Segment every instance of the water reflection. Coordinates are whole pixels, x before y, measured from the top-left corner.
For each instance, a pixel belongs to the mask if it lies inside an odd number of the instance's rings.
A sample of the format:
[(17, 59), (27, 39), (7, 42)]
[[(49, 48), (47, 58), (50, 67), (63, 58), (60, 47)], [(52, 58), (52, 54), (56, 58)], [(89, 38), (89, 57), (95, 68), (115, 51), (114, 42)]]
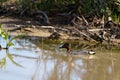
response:
[(16, 66), (23, 67), (23, 66), (18, 63), (14, 61), (13, 56), (7, 51), (9, 50), (1, 50), (2, 55), (1, 53), (0, 57), (1, 55), (0, 60), (0, 68), (2, 68), (6, 66), (7, 62), (6, 58), (7, 59), (9, 59), (12, 63), (16, 65)]
[[(39, 79), (46, 80), (88, 80), (89, 77), (89, 80), (108, 80), (108, 79), (112, 80), (116, 79), (114, 80), (120, 79), (119, 74), (120, 73), (119, 69), (120, 65), (115, 63), (119, 63), (115, 61), (111, 58), (106, 58), (102, 56), (98, 55), (101, 57), (96, 59), (92, 59), (80, 58), (72, 57), (72, 60), (70, 57), (66, 56), (58, 55), (57, 52), (55, 56), (55, 54), (51, 55), (50, 54), (48, 58), (47, 56), (41, 59), (38, 66), (39, 66), (39, 71), (37, 76), (38, 76), (37, 80), (41, 80)], [(115, 69), (119, 70), (117, 71), (113, 70)], [(115, 57), (115, 55), (112, 56)], [(107, 53), (106, 56), (108, 55)]]
[[(38, 44), (39, 40), (37, 43), (36, 41), (36, 44), (28, 40), (23, 39), (21, 40), (17, 40), (13, 43), (15, 43), (15, 46), (10, 48), (6, 55), (6, 51), (5, 50), (1, 50), (0, 53), (0, 58), (3, 59), (3, 63), (4, 61), (4, 56), (6, 59), (6, 63), (5, 67), (0, 69), (0, 80), (41, 80), (120, 80), (120, 75), (119, 77), (120, 72), (119, 67), (120, 69), (120, 54), (111, 52), (98, 52), (96, 55), (92, 56), (87, 55), (87, 56), (82, 55), (78, 56), (71, 56), (67, 54), (64, 50), (56, 50), (56, 45), (50, 45), (42, 43)], [(9, 59), (8, 58), (10, 57), (6, 57), (7, 54), (8, 54), (12, 56), (14, 61), (20, 65), (23, 67), (17, 66)], [(49, 50), (43, 47), (51, 48)], [(0, 63), (1, 66), (3, 64), (1, 63)]]

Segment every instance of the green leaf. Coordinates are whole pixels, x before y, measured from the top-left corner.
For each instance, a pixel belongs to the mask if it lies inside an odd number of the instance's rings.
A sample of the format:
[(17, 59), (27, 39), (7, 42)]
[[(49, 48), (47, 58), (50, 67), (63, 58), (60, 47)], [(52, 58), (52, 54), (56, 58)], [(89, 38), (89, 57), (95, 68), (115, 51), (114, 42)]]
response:
[(22, 33), (21, 35), (17, 35), (12, 38), (9, 42), (11, 42), (16, 39), (24, 36)]
[(7, 47), (13, 46), (15, 45), (11, 42), (9, 42), (8, 44), (7, 42)]
[(1, 32), (2, 39), (3, 37), (6, 41), (8, 38), (8, 33), (6, 32)]

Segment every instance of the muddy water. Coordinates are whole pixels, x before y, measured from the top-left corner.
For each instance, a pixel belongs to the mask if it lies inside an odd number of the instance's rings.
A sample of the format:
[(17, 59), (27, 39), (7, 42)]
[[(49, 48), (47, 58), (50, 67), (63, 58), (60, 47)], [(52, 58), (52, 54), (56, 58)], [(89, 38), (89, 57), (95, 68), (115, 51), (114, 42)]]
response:
[[(8, 51), (4, 50), (1, 50), (0, 53), (0, 80), (120, 80), (120, 53), (115, 53), (112, 51), (105, 51), (107, 52), (101, 51), (97, 51), (97, 54), (92, 56), (87, 55), (71, 56), (66, 54), (65, 50), (60, 50), (56, 47), (59, 45), (52, 45), (41, 43), (39, 47), (38, 44), (35, 44), (29, 40), (21, 39), (22, 40), (18, 40), (14, 41), (15, 46), (11, 47), (10, 48)], [(5, 44), (5, 41), (0, 38), (0, 43), (4, 48)]]

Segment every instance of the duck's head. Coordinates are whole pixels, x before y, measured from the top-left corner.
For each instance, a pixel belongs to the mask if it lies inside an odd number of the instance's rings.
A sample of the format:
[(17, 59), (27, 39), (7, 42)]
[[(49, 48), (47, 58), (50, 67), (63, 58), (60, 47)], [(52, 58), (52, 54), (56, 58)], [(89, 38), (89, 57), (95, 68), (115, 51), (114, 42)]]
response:
[(60, 46), (59, 47), (59, 48), (63, 48), (67, 49), (67, 51), (71, 50), (69, 48), (69, 44), (67, 43), (65, 43)]

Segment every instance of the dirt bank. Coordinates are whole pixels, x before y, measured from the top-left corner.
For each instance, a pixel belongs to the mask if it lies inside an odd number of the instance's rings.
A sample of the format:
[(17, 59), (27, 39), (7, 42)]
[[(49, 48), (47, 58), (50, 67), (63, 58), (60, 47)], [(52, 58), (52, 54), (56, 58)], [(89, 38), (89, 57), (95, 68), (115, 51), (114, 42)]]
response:
[[(0, 24), (2, 24), (3, 29), (8, 30), (11, 35), (25, 34), (26, 36), (30, 36), (43, 37), (55, 39), (77, 39), (88, 40), (98, 42), (96, 41), (101, 42), (101, 37), (99, 37), (99, 31), (103, 29), (95, 28), (90, 28), (86, 30), (86, 26), (79, 26), (79, 27), (67, 25), (56, 25), (50, 26), (52, 25), (44, 26), (40, 26), (37, 21), (35, 21), (29, 18), (25, 19), (27, 18), (22, 19), (20, 18), (7, 17), (1, 16), (0, 19)], [(114, 39), (116, 38), (112, 39), (112, 42), (119, 43), (120, 43), (120, 39)]]

